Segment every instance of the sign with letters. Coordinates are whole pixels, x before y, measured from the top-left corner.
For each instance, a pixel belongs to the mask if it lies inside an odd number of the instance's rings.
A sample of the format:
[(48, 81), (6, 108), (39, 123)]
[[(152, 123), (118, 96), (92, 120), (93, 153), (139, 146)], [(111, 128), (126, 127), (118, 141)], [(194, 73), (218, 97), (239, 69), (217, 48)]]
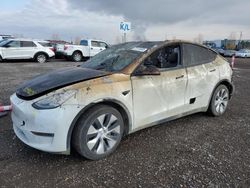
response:
[(123, 33), (127, 33), (131, 32), (131, 22), (121, 22), (120, 25), (120, 31)]

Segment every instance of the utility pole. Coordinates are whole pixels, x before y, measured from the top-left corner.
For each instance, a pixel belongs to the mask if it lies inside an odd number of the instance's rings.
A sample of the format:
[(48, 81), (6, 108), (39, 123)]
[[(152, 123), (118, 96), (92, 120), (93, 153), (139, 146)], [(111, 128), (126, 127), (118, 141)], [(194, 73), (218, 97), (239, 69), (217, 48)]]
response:
[(243, 33), (244, 32), (240, 31), (240, 38), (238, 44), (238, 49), (242, 48), (242, 37)]
[(122, 38), (123, 38), (122, 42), (125, 43), (127, 40), (127, 35), (128, 34), (124, 33)]

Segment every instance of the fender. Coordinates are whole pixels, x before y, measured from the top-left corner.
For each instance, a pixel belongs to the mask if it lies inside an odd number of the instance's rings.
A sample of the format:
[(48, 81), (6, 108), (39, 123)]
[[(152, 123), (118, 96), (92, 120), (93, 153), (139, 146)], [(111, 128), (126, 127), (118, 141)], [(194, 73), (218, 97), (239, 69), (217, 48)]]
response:
[(227, 79), (222, 79), (224, 80), (220, 80), (215, 86), (216, 87), (214, 87), (209, 99), (209, 103), (207, 107), (207, 109), (208, 109), (211, 102), (212, 97), (216, 89), (219, 85), (223, 84), (228, 87), (229, 91), (229, 99), (231, 99), (235, 89), (234, 85)]
[(132, 120), (131, 115), (127, 107), (121, 102), (115, 99), (110, 99), (106, 98), (108, 99), (103, 99), (99, 101), (93, 102), (84, 107), (77, 115), (72, 122), (68, 131), (66, 147), (67, 147), (67, 153), (70, 153), (71, 143), (71, 139), (74, 128), (81, 115), (85, 113), (86, 111), (90, 109), (94, 106), (100, 104), (104, 104), (112, 106), (118, 110), (122, 115), (124, 117), (125, 115), (125, 124), (129, 126), (125, 126), (125, 131), (124, 135), (126, 135), (130, 133), (132, 129)]
[(33, 57), (33, 59), (38, 55), (36, 54), (42, 53), (46, 55), (48, 59), (49, 57), (49, 56), (46, 52), (42, 51), (39, 51), (35, 53)]

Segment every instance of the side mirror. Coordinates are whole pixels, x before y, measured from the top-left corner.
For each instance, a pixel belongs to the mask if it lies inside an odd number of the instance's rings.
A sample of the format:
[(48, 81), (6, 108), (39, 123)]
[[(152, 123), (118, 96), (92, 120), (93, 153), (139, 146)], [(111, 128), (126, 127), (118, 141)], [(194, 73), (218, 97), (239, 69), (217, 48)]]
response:
[(148, 76), (146, 75), (156, 76), (161, 74), (159, 70), (156, 66), (152, 65), (149, 65), (145, 66), (141, 66), (137, 69), (133, 75), (136, 76)]

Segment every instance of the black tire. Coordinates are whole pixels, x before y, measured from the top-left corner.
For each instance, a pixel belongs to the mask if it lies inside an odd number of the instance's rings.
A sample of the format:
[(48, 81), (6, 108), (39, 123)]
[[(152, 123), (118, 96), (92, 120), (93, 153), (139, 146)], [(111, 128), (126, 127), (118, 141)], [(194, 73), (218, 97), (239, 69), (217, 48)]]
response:
[(219, 85), (215, 90), (211, 99), (209, 109), (208, 111), (211, 115), (216, 116), (220, 116), (224, 114), (228, 106), (229, 98), (229, 89), (224, 85)]
[(78, 51), (77, 51), (73, 53), (71, 58), (74, 62), (78, 62), (82, 61), (83, 57), (82, 53)]
[(36, 62), (41, 63), (46, 63), (48, 60), (48, 58), (46, 54), (42, 53), (38, 53), (37, 55), (36, 53), (35, 60)]
[(4, 62), (3, 61), (2, 57), (0, 55), (0, 63)]
[(104, 105), (97, 105), (92, 108), (82, 115), (78, 121), (73, 131), (72, 140), (72, 144), (78, 153), (84, 157), (91, 160), (98, 160), (106, 157), (115, 151), (121, 140), (124, 130), (124, 122), (122, 117), (118, 110), (110, 106)]

